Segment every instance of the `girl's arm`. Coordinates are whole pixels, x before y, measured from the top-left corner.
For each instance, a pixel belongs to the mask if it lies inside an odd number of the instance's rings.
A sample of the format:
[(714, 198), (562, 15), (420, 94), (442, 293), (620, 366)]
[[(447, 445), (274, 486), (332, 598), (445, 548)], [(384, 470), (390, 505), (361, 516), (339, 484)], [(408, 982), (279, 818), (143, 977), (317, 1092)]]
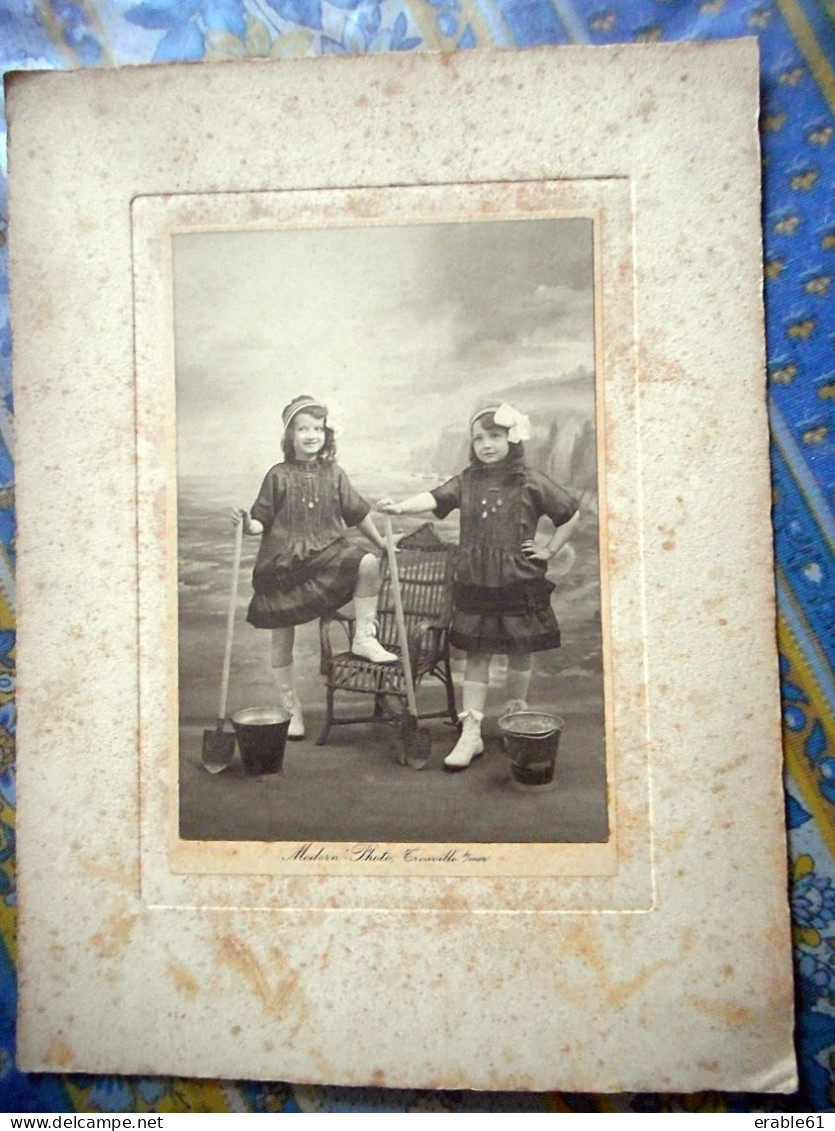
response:
[(427, 491), (415, 495), (399, 503), (389, 498), (381, 499), (376, 505), (381, 512), (391, 514), (417, 514), (427, 512), (433, 512), (437, 506), (437, 501), (434, 495)]
[(357, 524), (357, 527), (374, 546), (379, 550), (383, 551), (387, 548), (385, 541), (377, 529), (370, 514), (369, 514)]
[(245, 508), (235, 508), (232, 513), (232, 522), (236, 526), (243, 521), (244, 527), (244, 533), (248, 535), (258, 535), (263, 533), (264, 529), (263, 523), (258, 520), (253, 518)]
[(570, 539), (579, 521), (579, 509), (567, 522), (557, 527), (551, 538), (542, 546), (537, 544), (532, 540), (527, 540), (522, 543), (522, 550), (527, 559), (539, 561), (550, 561)]

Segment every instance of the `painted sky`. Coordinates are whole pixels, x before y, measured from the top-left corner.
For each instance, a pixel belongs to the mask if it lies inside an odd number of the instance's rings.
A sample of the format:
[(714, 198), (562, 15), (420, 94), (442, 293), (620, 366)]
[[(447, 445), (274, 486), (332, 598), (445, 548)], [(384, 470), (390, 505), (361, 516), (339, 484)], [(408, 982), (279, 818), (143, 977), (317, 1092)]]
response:
[(555, 382), (566, 383), (565, 398), (577, 396), (577, 372), (584, 372), (591, 391), (594, 360), (591, 222), (582, 218), (261, 232), (225, 232), (181, 234), (173, 239), (179, 469), (185, 474), (216, 474), (219, 466), (258, 478), (280, 457), (280, 412), (292, 396), (309, 392), (327, 402), (342, 424), (339, 461), (348, 469), (412, 465), (437, 443), (442, 427), (460, 419), (463, 425), (477, 403), (518, 388), (527, 408), (540, 402), (543, 409), (555, 400)]

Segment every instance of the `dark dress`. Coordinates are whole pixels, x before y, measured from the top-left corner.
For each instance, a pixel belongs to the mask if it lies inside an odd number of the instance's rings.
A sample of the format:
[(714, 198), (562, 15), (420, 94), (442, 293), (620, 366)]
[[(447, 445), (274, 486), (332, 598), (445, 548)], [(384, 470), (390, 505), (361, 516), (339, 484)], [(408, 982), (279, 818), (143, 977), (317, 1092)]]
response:
[(318, 459), (311, 462), (283, 462), (269, 469), (250, 514), (265, 526), (252, 577), (254, 592), (246, 619), (257, 628), (287, 627), (304, 623), (334, 611), (352, 599), (361, 559), (369, 551), (361, 545), (348, 543), (344, 528), (358, 525), (369, 514), (369, 505), (354, 489), (338, 464)]
[(474, 652), (522, 654), (556, 648), (560, 643), (559, 629), (549, 599), (555, 586), (545, 578), (547, 563), (528, 560), (522, 552), (521, 543), (534, 537), (539, 518), (546, 514), (557, 527), (569, 521), (579, 508), (577, 502), (544, 474), (525, 466), (521, 460), (507, 459), (500, 464), (471, 466), (432, 492), (437, 504), (434, 513), (441, 519), (457, 507), (461, 510), (460, 542), (455, 556), (453, 601), (454, 610), (450, 641), (455, 647)]

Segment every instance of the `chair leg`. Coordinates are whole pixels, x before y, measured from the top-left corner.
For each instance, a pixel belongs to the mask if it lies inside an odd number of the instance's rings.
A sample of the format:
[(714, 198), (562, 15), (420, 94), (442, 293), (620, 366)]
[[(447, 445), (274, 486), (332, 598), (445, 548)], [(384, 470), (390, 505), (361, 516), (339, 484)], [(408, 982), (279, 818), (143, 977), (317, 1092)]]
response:
[(447, 709), (451, 720), (454, 724), (458, 725), (458, 713), (455, 698), (455, 692), (449, 655), (444, 656), (444, 681), (446, 685), (447, 699)]
[(316, 742), (316, 746), (323, 746), (327, 743), (328, 735), (334, 720), (334, 691), (332, 686), (328, 682), (326, 696), (326, 710), (324, 722), (322, 730)]

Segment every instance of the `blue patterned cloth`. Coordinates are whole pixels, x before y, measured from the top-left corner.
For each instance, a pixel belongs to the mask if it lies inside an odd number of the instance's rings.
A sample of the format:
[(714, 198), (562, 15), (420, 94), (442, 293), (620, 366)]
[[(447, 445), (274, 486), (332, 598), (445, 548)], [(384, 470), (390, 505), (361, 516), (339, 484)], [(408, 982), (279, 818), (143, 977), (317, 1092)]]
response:
[(0, 62), (4, 70), (70, 68), (156, 61), (427, 50), (464, 50), (475, 46), (673, 41), (757, 35), (761, 52), (765, 281), (779, 622), (786, 759), (786, 800), (790, 839), (801, 1093), (789, 1098), (708, 1093), (692, 1096), (606, 1096), (427, 1093), (139, 1078), (21, 1075), (13, 1066), (15, 1008), (14, 745), (14, 504), (4, 153), (0, 181), (0, 583), (0, 1110), (17, 1112), (328, 1111), (826, 1111), (835, 1108), (835, 686), (832, 673), (835, 626), (832, 501), (835, 482), (832, 413), (835, 384), (835, 2), (802, 0), (381, 0), (26, 0), (0, 0)]

